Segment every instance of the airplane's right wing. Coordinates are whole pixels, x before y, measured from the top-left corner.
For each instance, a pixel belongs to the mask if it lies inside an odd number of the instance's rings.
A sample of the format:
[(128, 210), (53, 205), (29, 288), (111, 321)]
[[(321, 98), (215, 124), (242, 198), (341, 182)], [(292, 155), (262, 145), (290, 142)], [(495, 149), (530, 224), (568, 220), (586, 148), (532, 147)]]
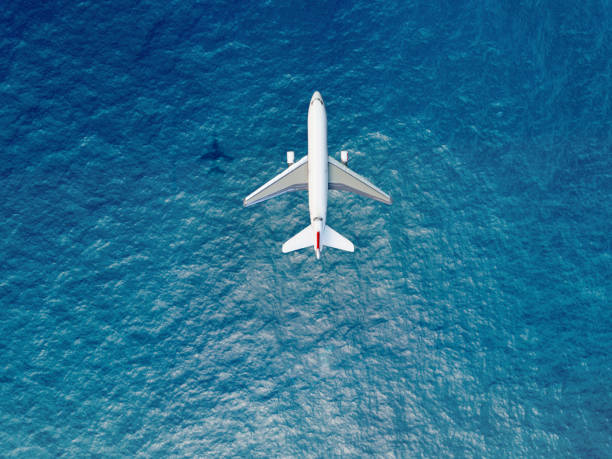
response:
[(392, 202), (390, 196), (372, 184), (364, 178), (354, 172), (343, 164), (331, 157), (328, 158), (329, 189), (344, 191), (348, 191), (389, 204)]
[(304, 190), (308, 188), (308, 157), (306, 156), (297, 162), (256, 190), (245, 198), (243, 202), (244, 206), (249, 206), (266, 200), (290, 191)]

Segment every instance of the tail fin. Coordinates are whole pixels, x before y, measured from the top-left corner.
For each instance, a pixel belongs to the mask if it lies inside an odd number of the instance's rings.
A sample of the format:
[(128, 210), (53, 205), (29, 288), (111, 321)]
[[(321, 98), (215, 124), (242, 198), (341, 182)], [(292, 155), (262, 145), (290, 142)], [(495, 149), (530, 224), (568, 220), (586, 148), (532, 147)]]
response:
[(338, 233), (330, 227), (326, 225), (323, 232), (322, 239), (322, 245), (332, 247), (337, 249), (346, 251), (350, 252), (354, 252), (354, 247), (353, 243)]
[(313, 245), (313, 229), (311, 224), (283, 244), (282, 248), (282, 252), (285, 253), (290, 252), (308, 247)]
[(321, 248), (319, 245), (319, 233), (318, 230), (315, 237), (313, 225), (311, 224), (283, 244), (282, 251), (284, 253), (290, 252), (308, 247), (315, 247), (318, 256), (322, 247), (326, 246), (350, 252), (354, 252), (354, 245), (347, 239), (328, 226), (325, 226), (321, 236), (320, 242)]

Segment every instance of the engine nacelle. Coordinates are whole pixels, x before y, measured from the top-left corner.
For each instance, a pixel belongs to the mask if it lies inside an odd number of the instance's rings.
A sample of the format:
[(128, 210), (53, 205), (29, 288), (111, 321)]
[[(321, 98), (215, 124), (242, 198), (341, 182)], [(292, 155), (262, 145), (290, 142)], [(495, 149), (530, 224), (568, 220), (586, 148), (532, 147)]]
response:
[(345, 165), (347, 165), (348, 161), (348, 151), (344, 150), (343, 149), (340, 153), (341, 158), (341, 162)]
[(295, 156), (294, 151), (287, 151), (287, 162), (288, 166), (290, 166), (294, 164)]

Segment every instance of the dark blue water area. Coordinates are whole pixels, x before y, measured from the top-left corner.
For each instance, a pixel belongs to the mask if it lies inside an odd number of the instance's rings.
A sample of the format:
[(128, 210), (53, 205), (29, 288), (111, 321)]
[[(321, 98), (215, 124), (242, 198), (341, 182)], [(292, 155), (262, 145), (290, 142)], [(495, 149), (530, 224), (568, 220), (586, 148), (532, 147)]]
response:
[[(0, 457), (230, 457), (610, 457), (612, 446), (612, 240), (612, 3), (608, 1), (331, 2), (65, 1), (7, 1), (0, 14)], [(306, 154), (307, 106), (314, 90), (321, 91), (327, 107), (330, 156), (348, 149), (351, 168), (393, 196), (392, 207), (348, 193), (330, 191), (328, 223), (357, 246), (354, 254), (327, 249), (318, 262), (312, 250), (281, 254), (281, 244), (309, 224), (306, 192), (291, 193), (245, 209), (241, 199), (283, 169), (287, 149)]]

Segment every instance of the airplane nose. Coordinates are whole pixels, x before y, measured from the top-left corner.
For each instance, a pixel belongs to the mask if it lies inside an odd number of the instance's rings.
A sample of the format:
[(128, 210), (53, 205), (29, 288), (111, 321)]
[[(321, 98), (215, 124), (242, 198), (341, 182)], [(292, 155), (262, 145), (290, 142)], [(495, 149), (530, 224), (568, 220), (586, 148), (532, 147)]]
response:
[(321, 102), (321, 104), (324, 104), (322, 97), (319, 91), (315, 91), (311, 99), (311, 104), (315, 101), (317, 100)]

